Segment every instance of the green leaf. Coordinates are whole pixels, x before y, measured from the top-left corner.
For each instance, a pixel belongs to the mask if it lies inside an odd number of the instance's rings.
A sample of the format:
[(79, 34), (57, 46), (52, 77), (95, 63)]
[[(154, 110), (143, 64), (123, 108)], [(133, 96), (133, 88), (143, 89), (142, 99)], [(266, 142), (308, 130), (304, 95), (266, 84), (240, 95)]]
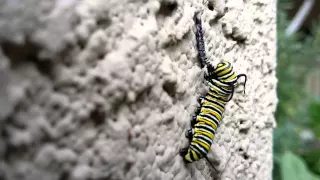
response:
[(320, 103), (314, 102), (315, 103), (311, 103), (310, 106), (310, 110), (311, 118), (313, 122), (313, 124), (317, 124), (320, 123)]
[(315, 136), (320, 137), (320, 130), (319, 132), (320, 124), (320, 103), (316, 102), (314, 102), (310, 104), (309, 112), (310, 114), (311, 122), (310, 126), (313, 130), (313, 132), (317, 135)]
[(306, 165), (303, 159), (289, 151), (286, 151), (282, 157), (281, 164), (281, 172), (282, 180), (320, 180), (320, 177), (317, 176), (313, 174), (308, 170)]
[(305, 146), (304, 150), (300, 151), (299, 154), (304, 160), (308, 165), (309, 169), (315, 173), (320, 175), (320, 152), (319, 148), (317, 144), (317, 139), (315, 142), (310, 144), (306, 144), (306, 148)]

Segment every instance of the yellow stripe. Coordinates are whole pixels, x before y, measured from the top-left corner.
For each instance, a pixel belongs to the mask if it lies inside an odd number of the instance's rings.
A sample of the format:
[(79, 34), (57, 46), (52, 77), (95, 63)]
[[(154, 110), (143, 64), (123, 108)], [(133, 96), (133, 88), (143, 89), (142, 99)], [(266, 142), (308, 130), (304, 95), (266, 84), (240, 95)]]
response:
[[(208, 95), (209, 94), (213, 96), (218, 96), (220, 98), (227, 98), (227, 97), (220, 95), (214, 94), (210, 91), (208, 91)], [(218, 93), (215, 89), (214, 91), (217, 93)]]
[(235, 73), (227, 79), (226, 80), (226, 81), (230, 81), (236, 79), (236, 74)]
[[(210, 90), (212, 90), (207, 92), (211, 95), (216, 95), (220, 92), (214, 87), (210, 87)], [(214, 92), (217, 94), (212, 93)], [(220, 96), (219, 94), (218, 96)]]
[(223, 76), (231, 72), (231, 70), (233, 69), (229, 68), (223, 71), (218, 74), (219, 76)]
[(217, 69), (215, 70), (218, 71), (219, 71), (225, 68), (229, 65), (225, 60), (224, 62), (219, 64)]
[(216, 101), (224, 105), (227, 103), (225, 102), (215, 98), (209, 97), (211, 96), (207, 96), (205, 97), (213, 101)]
[(224, 111), (223, 107), (220, 106), (209, 102), (207, 101), (206, 101), (202, 104), (209, 106), (213, 106), (217, 108), (222, 112), (224, 112)]
[(185, 159), (190, 162), (192, 162), (192, 160), (190, 156), (190, 153), (189, 153), (185, 155)]
[(214, 137), (214, 135), (210, 133), (203, 131), (202, 131), (197, 128), (195, 128), (195, 133), (198, 134), (196, 133), (201, 134), (202, 134), (210, 138), (211, 139), (215, 138)]
[(193, 141), (196, 143), (200, 144), (200, 145), (208, 151), (210, 148), (211, 147), (206, 144), (202, 142), (195, 139)]
[(192, 153), (195, 160), (198, 160), (199, 158), (194, 150), (191, 150)]
[(199, 116), (197, 120), (200, 121), (204, 122), (210, 125), (215, 129), (217, 129), (216, 125), (212, 122), (207, 120), (202, 117)]
[[(229, 65), (229, 63), (225, 62), (224, 62), (223, 66), (218, 67), (216, 70), (216, 71), (220, 71), (228, 67)], [(228, 69), (230, 69), (229, 67)], [(231, 66), (230, 65), (230, 67), (231, 67)]]
[(214, 111), (210, 109), (208, 109), (202, 108), (201, 111), (201, 113), (209, 113), (207, 114), (217, 115), (215, 116), (219, 118), (217, 118), (220, 122), (221, 120), (221, 115), (215, 111)]

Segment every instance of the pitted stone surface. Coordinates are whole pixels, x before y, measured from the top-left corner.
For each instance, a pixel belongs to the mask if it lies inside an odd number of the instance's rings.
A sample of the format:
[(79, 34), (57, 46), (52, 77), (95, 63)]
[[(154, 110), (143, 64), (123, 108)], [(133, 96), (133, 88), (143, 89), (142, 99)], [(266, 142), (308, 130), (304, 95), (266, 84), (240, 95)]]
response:
[[(0, 130), (2, 135), (0, 139), (0, 179), (41, 179), (50, 180), (153, 179), (176, 180), (200, 179), (264, 180), (271, 179), (272, 171), (272, 130), (275, 126), (274, 114), (277, 102), (276, 91), (276, 30), (275, 21), (276, 2), (269, 0), (242, 1), (232, 0), (152, 0), (148, 1), (110, 0), (89, 0), (85, 1), (67, 0), (26, 0), (22, 1), (10, 0), (0, 0), (0, 83)], [(188, 144), (184, 134), (189, 127), (191, 118), (196, 107), (198, 97), (206, 92), (207, 88), (203, 80), (203, 72), (199, 67), (194, 33), (195, 29), (192, 17), (197, 11), (201, 12), (207, 56), (214, 65), (225, 59), (232, 62), (237, 73), (247, 73), (248, 79), (244, 95), (242, 86), (237, 87), (233, 100), (227, 104), (223, 120), (208, 157), (220, 172), (215, 172), (204, 159), (186, 166), (177, 152)]]

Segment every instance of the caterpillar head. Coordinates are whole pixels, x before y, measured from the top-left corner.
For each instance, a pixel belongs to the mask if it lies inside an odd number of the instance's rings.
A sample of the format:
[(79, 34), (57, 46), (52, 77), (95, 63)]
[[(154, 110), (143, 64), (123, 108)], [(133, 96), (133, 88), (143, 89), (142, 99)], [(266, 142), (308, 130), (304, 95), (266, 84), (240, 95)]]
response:
[(233, 67), (231, 63), (226, 61), (222, 61), (224, 62), (219, 63), (214, 71), (214, 72), (216, 75), (218, 80), (221, 82), (227, 83), (234, 84), (236, 83), (237, 79), (236, 73), (234, 72)]
[(245, 78), (245, 84), (247, 79), (247, 78), (245, 74), (241, 74), (237, 75), (236, 74), (231, 63), (227, 61), (223, 61), (216, 66), (216, 68), (214, 67), (210, 64), (207, 65), (207, 72), (205, 76), (205, 78), (207, 81), (211, 81), (213, 79), (217, 80), (223, 83), (230, 84), (228, 85), (234, 86), (235, 82), (236, 84), (238, 80), (241, 76), (244, 76)]
[(231, 63), (227, 62), (228, 61), (224, 61), (220, 63), (219, 63), (216, 68), (214, 67), (210, 64), (207, 65), (207, 72), (205, 76), (206, 79), (210, 81), (210, 80), (214, 79), (224, 83), (228, 83), (233, 84), (236, 82), (237, 78), (237, 76), (236, 76), (232, 66)]

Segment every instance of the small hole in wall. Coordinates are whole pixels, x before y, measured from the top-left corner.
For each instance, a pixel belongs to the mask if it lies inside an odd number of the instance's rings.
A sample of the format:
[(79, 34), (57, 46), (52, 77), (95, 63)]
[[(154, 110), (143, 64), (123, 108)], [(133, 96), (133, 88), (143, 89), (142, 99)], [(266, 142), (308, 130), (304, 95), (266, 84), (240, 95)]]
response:
[(250, 129), (240, 129), (239, 132), (241, 134), (248, 134), (249, 130)]
[(41, 47), (33, 42), (32, 43), (28, 37), (26, 37), (26, 41), (24, 45), (17, 44), (7, 41), (1, 42), (0, 44), (0, 48), (3, 52), (5, 56), (6, 56), (10, 59), (11, 63), (11, 67), (14, 68), (20, 66), (21, 64), (30, 63), (34, 64), (37, 69), (44, 75), (51, 77), (54, 75), (54, 63), (50, 59), (44, 58), (40, 58), (38, 55), (41, 50)]
[(105, 53), (102, 53), (102, 52), (98, 54), (98, 58), (99, 60), (103, 60), (105, 56)]
[(95, 124), (95, 125), (99, 125), (103, 123), (104, 123), (106, 116), (106, 114), (102, 106), (96, 106), (94, 110), (91, 112), (90, 117)]
[(125, 163), (124, 168), (124, 172), (125, 174), (128, 173), (133, 165), (134, 164), (130, 162), (126, 162), (128, 163)]
[(96, 24), (97, 22), (97, 26), (101, 28), (105, 28), (111, 25), (111, 20), (108, 18), (99, 18), (98, 20), (97, 18)]
[(244, 152), (243, 157), (245, 160), (249, 159), (249, 157), (247, 153), (245, 153)]
[(111, 21), (110, 15), (108, 11), (101, 11), (97, 12), (96, 20), (96, 23), (98, 27), (98, 28), (102, 28), (103, 29), (111, 25), (112, 23), (112, 19)]
[(208, 4), (208, 9), (212, 11), (214, 10), (214, 6), (212, 2), (210, 1)]
[(176, 90), (176, 83), (168, 81), (164, 82), (163, 86), (164, 92), (165, 90), (168, 94), (169, 95), (172, 97), (174, 97)]
[(178, 6), (177, 2), (168, 2), (164, 1), (162, 2), (161, 3), (160, 8), (158, 12), (159, 15), (168, 16), (170, 16), (173, 12), (174, 11), (176, 10)]
[(68, 180), (70, 175), (69, 176), (69, 172), (65, 171), (61, 173), (59, 179), (60, 180)]

